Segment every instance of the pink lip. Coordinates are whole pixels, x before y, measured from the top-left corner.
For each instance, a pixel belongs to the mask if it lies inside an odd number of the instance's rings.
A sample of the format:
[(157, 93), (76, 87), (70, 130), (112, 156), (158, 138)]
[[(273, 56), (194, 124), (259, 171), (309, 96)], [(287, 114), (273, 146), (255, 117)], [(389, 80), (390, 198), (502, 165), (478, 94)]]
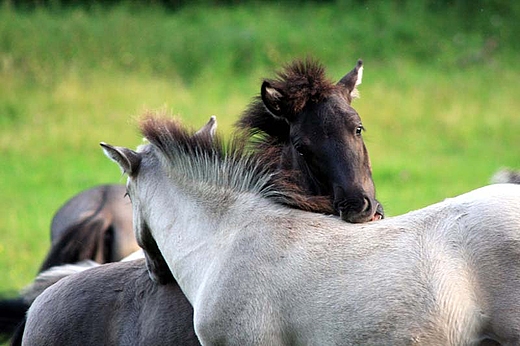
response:
[(383, 219), (383, 216), (381, 214), (377, 213), (375, 213), (373, 217), (372, 217), (370, 221), (375, 221)]

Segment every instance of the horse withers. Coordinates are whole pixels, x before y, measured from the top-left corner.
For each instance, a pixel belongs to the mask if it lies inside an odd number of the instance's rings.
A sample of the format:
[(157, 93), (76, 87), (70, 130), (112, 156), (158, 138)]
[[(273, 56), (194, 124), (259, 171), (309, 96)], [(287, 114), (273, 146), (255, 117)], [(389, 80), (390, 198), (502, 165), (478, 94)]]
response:
[[(152, 236), (179, 285), (194, 309), (194, 328), (202, 344), (261, 345), (403, 344), (440, 345), (516, 344), (520, 338), (520, 300), (520, 224), (517, 215), (520, 208), (520, 185), (491, 185), (405, 215), (362, 224), (349, 224), (332, 217), (284, 207), (278, 201), (291, 198), (291, 192), (272, 184), (272, 174), (261, 169), (262, 163), (249, 156), (236, 153), (223, 155), (213, 142), (192, 141), (177, 124), (159, 120), (143, 122), (142, 132), (151, 143), (135, 150), (103, 144), (104, 150), (129, 176), (127, 186), (132, 201), (136, 233)], [(27, 326), (33, 328), (39, 322), (29, 314)]]

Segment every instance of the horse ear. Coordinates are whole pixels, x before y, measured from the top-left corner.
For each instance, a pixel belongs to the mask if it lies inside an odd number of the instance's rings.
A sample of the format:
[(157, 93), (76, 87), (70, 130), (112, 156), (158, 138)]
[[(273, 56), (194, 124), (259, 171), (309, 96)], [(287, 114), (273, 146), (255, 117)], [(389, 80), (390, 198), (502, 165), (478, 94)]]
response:
[(217, 124), (216, 115), (215, 117), (214, 115), (210, 117), (209, 121), (194, 134), (194, 138), (198, 137), (202, 137), (202, 136), (210, 138), (212, 140), (214, 137), (216, 132)]
[(287, 101), (285, 95), (279, 90), (271, 86), (271, 85), (268, 81), (264, 81), (261, 87), (261, 97), (264, 104), (269, 111), (274, 115), (278, 117), (284, 117), (288, 114), (286, 112), (288, 108)]
[(130, 149), (123, 147), (119, 147), (113, 146), (103, 142), (100, 143), (100, 144), (106, 156), (119, 165), (122, 171), (130, 176), (134, 176), (137, 172), (141, 161), (141, 154)]
[(336, 85), (343, 86), (346, 90), (347, 95), (350, 101), (351, 99), (359, 97), (359, 93), (357, 87), (357, 86), (361, 84), (362, 80), (363, 70), (363, 64), (361, 59), (359, 59), (355, 68), (342, 78)]

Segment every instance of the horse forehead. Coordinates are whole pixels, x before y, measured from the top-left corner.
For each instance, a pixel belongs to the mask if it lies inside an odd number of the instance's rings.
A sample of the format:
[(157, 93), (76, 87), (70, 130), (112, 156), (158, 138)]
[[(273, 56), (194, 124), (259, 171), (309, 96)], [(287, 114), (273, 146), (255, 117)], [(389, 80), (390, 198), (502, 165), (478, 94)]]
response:
[(337, 136), (341, 137), (346, 131), (350, 131), (354, 127), (358, 126), (361, 121), (357, 112), (346, 102), (339, 102), (333, 99), (327, 99), (326, 101), (318, 104), (312, 105), (303, 111), (291, 128), (294, 135), (321, 136)]
[(350, 104), (346, 96), (341, 93), (334, 93), (329, 96), (324, 104), (322, 111), (324, 117), (330, 117), (338, 119), (345, 119), (345, 121), (359, 120), (359, 115), (355, 110)]

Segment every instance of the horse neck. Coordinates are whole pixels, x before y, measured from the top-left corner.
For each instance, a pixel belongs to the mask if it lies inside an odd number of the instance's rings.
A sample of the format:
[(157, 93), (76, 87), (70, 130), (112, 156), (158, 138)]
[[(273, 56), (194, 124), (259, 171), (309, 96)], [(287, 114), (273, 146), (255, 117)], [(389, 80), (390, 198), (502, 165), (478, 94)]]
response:
[(301, 157), (294, 153), (288, 145), (281, 151), (280, 158), (279, 169), (285, 172), (290, 172), (291, 174), (287, 177), (294, 180), (292, 181), (297, 184), (301, 190), (301, 191), (310, 196), (317, 196), (323, 194), (318, 183), (309, 167)]
[(213, 267), (217, 265), (216, 261), (221, 253), (225, 252), (233, 233), (233, 225), (227, 225), (228, 215), (233, 214), (232, 221), (236, 223), (242, 218), (247, 219), (247, 215), (240, 214), (240, 210), (247, 202), (247, 197), (237, 197), (228, 191), (212, 192), (200, 187), (193, 188), (185, 184), (178, 186), (163, 181), (155, 186), (161, 186), (160, 191), (156, 189), (153, 203), (143, 203), (143, 206), (153, 204), (153, 208), (144, 209), (144, 217), (159, 248), (171, 271), (190, 302), (194, 301), (198, 290), (202, 287)]

